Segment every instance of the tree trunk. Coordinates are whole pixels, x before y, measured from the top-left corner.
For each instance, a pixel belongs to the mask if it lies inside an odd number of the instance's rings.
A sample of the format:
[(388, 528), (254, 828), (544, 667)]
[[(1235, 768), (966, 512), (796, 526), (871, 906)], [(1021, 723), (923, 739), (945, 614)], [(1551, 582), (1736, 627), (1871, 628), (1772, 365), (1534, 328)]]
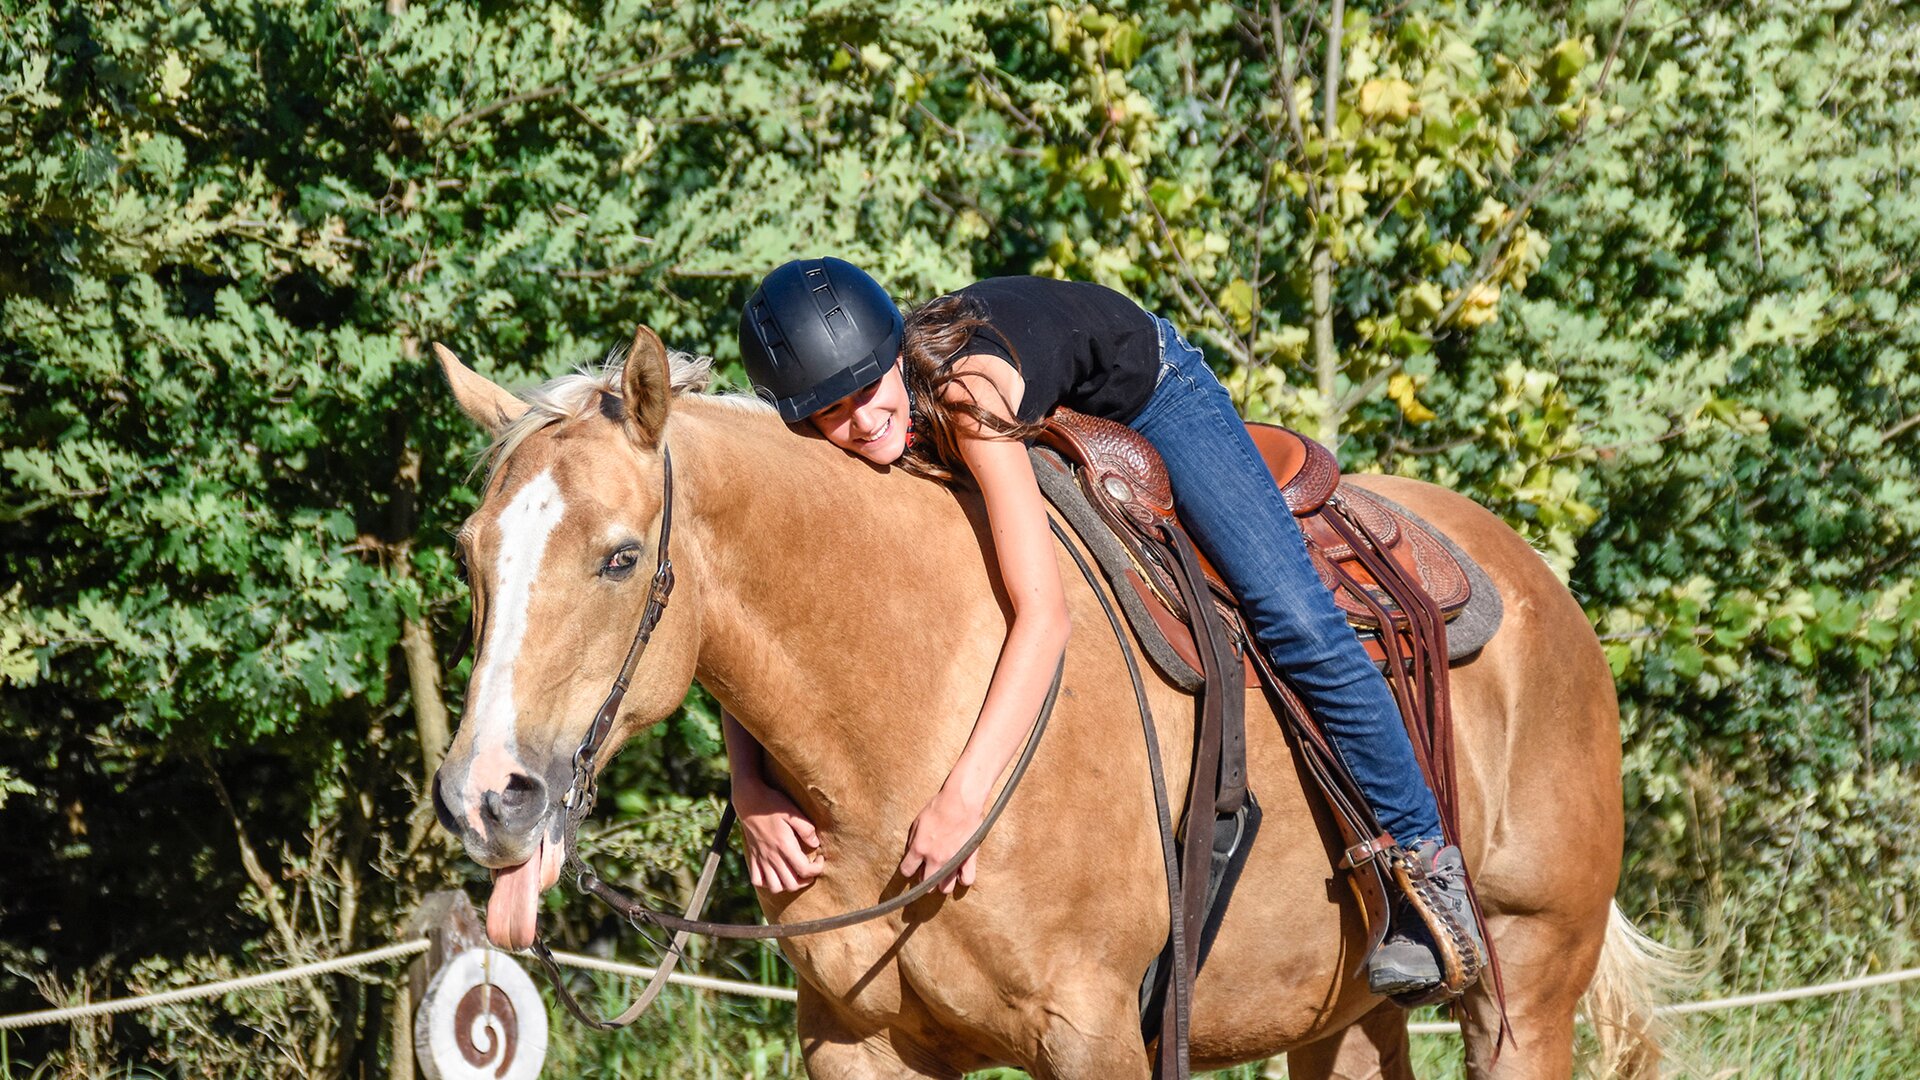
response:
[(1311, 334), (1318, 390), (1321, 397), (1319, 441), (1331, 449), (1337, 449), (1344, 416), (1338, 391), (1340, 360), (1334, 338), (1332, 296), (1334, 230), (1337, 226), (1338, 198), (1331, 167), (1331, 148), (1338, 129), (1337, 100), (1341, 77), (1344, 0), (1334, 0), (1325, 25), (1326, 49), (1322, 83), (1322, 173), (1327, 187), (1319, 203), (1319, 212), (1330, 220), (1316, 223), (1316, 240), (1311, 267), (1311, 294), (1313, 319)]
[(1331, 297), (1332, 285), (1332, 260), (1328, 243), (1324, 240), (1316, 246), (1311, 267), (1312, 342), (1318, 389), (1321, 400), (1318, 439), (1331, 449), (1338, 449), (1339, 431), (1343, 419), (1337, 378), (1340, 367), (1339, 355), (1334, 341)]
[[(414, 706), (416, 730), (422, 757), (424, 784), (430, 786), (450, 738), (449, 714), (441, 695), (438, 654), (431, 632), (424, 619), (403, 619), (401, 646), (407, 667), (411, 694)], [(411, 578), (410, 568), (401, 576)]]
[[(440, 665), (431, 625), (424, 608), (417, 617), (401, 616), (401, 649), (406, 667), (423, 769), (422, 791), (429, 790), (450, 738), (449, 714), (441, 693)], [(421, 451), (409, 441), (404, 423), (394, 431), (398, 449), (398, 464), (393, 485), (393, 503), (386, 542), (390, 571), (397, 583), (409, 584), (415, 581), (411, 559), (413, 538), (418, 526), (417, 501), (422, 464)], [(410, 332), (401, 333), (402, 358), (412, 363), (420, 358), (419, 339)]]
[(408, 982), (402, 979), (395, 987), (389, 1014), (389, 1043), (388, 1080), (416, 1080), (416, 1071), (413, 1023), (413, 1001)]

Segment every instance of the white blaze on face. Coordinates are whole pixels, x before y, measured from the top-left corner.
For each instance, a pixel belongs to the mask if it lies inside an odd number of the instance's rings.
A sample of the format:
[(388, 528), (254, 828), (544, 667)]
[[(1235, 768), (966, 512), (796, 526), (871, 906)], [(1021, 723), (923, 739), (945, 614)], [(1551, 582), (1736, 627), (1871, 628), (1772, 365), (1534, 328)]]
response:
[[(503, 789), (508, 777), (519, 770), (515, 733), (514, 669), (526, 634), (531, 595), (549, 539), (562, 518), (566, 507), (551, 470), (544, 470), (525, 484), (497, 519), (500, 537), (493, 579), (495, 584), (483, 666), (475, 675), (470, 700), (474, 702), (474, 756), (466, 787), (471, 794)], [(483, 829), (476, 797), (466, 807), (470, 823), (477, 832)]]

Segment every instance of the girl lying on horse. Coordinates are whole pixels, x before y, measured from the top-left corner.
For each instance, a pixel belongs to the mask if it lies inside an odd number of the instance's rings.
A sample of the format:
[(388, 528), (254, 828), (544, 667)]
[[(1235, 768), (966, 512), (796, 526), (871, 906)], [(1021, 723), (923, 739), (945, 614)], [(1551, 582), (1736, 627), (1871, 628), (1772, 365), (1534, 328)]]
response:
[[(883, 287), (843, 260), (792, 261), (769, 274), (744, 308), (739, 343), (755, 390), (775, 404), (784, 420), (880, 467), (896, 466), (942, 481), (971, 480), (984, 502), (996, 565), (1014, 616), (972, 734), (944, 783), (910, 826), (900, 872), (912, 880), (945, 863), (978, 825), (997, 781), (1016, 751), (1066, 645), (1069, 622), (1045, 506), (1023, 445), (1056, 405), (1127, 424), (1150, 441), (1166, 464), (1180, 519), (1241, 603), (1255, 641), (1316, 714), (1385, 831), (1416, 856), (1439, 898), (1421, 918), (1395, 919), (1395, 930), (1369, 962), (1369, 986), (1383, 996), (1419, 995), (1440, 983), (1442, 969), (1425, 924), (1464, 931), (1484, 957), (1481, 931), (1469, 902), (1461, 853), (1444, 841), (1435, 798), (1419, 768), (1390, 690), (1311, 566), (1298, 528), (1226, 392), (1201, 355), (1171, 324), (1103, 286), (1031, 277), (986, 279), (902, 315)], [(729, 717), (725, 729), (753, 884), (775, 893), (802, 888), (821, 870), (814, 827), (766, 777), (759, 746)], [(947, 889), (975, 881), (975, 859), (969, 859)]]

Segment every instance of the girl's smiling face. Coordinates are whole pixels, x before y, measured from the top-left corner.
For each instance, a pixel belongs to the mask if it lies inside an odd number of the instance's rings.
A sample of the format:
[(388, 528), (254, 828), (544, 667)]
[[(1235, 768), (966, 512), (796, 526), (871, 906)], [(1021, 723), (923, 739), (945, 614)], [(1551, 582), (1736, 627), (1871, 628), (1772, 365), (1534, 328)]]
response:
[(909, 403), (900, 365), (897, 361), (883, 377), (872, 385), (811, 414), (809, 420), (822, 436), (838, 447), (880, 465), (891, 465), (899, 459), (906, 449), (910, 417)]

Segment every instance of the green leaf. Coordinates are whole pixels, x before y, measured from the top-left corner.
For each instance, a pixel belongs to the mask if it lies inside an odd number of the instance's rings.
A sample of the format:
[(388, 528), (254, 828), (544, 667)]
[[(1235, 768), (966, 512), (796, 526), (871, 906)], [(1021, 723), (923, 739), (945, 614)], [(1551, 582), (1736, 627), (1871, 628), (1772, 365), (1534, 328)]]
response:
[(176, 101), (183, 97), (185, 91), (192, 77), (192, 72), (181, 59), (179, 54), (170, 50), (166, 53), (158, 70), (158, 90), (161, 96), (170, 101)]

